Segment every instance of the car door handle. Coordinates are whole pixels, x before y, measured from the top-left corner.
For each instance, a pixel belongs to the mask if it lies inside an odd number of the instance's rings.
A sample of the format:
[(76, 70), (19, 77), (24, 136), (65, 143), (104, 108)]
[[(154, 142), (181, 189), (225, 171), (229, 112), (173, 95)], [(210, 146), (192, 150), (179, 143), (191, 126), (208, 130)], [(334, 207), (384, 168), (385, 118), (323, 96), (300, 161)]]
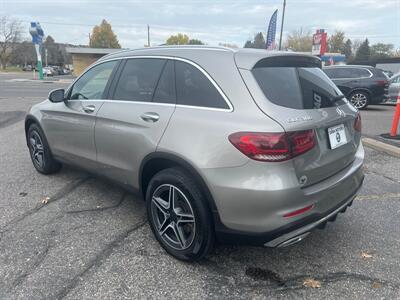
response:
[(95, 106), (93, 105), (87, 105), (89, 106), (84, 106), (83, 109), (86, 113), (93, 113), (95, 110)]
[(156, 122), (158, 121), (160, 117), (157, 113), (151, 112), (145, 112), (147, 113), (143, 113), (141, 116), (142, 119), (147, 122)]

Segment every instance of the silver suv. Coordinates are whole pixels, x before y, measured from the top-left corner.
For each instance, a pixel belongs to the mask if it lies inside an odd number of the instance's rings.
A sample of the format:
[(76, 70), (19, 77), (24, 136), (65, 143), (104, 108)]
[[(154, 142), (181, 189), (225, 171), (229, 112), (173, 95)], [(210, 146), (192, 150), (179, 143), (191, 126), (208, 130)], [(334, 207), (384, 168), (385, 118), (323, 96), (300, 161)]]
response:
[(351, 204), (363, 181), (364, 150), (360, 140), (361, 122), (359, 114), (321, 69), (319, 58), (299, 54), (246, 49), (232, 50), (223, 48), (182, 46), (178, 47), (161, 47), (124, 51), (106, 56), (87, 69), (67, 90), (53, 90), (45, 101), (32, 107), (25, 122), (27, 142), (34, 167), (41, 173), (48, 174), (58, 171), (63, 163), (72, 164), (109, 178), (130, 189), (140, 191), (144, 198), (150, 225), (155, 237), (166, 251), (178, 259), (195, 260), (204, 257), (212, 248), (214, 241), (252, 244), (276, 247), (286, 246), (300, 241), (316, 227), (323, 227)]

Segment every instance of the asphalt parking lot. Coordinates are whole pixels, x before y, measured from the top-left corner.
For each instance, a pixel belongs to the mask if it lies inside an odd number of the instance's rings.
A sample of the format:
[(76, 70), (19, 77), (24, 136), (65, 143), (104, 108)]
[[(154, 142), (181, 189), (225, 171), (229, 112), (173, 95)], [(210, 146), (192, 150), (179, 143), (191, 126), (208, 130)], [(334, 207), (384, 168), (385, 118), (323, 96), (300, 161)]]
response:
[[(354, 299), (400, 299), (400, 159), (366, 148), (365, 183), (359, 196), (351, 207), (323, 230), (317, 230), (301, 243), (284, 249), (271, 249), (237, 246), (218, 246), (206, 260), (192, 264), (180, 262), (167, 255), (156, 242), (146, 221), (144, 205), (141, 200), (110, 183), (66, 166), (56, 175), (44, 176), (37, 173), (31, 163), (25, 141), (23, 118), (30, 106), (44, 99), (50, 89), (67, 86), (61, 82), (43, 83), (13, 79), (18, 75), (0, 74), (0, 299), (93, 299), (168, 298), (248, 298), (289, 299), (295, 298)], [(371, 116), (381, 110), (382, 106), (375, 106), (369, 111), (364, 112), (364, 126), (373, 128)]]

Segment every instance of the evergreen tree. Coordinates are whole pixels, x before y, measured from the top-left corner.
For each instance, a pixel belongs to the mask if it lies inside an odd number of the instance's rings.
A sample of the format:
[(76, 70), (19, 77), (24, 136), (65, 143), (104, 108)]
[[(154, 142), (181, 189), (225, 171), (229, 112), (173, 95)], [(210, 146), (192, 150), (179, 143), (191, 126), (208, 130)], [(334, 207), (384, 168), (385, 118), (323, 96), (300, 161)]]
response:
[(364, 39), (366, 40), (361, 44), (356, 53), (355, 59), (359, 61), (369, 60), (370, 56), (370, 48), (368, 39)]
[(342, 50), (341, 48), (341, 53), (345, 55), (346, 56), (346, 60), (349, 61), (352, 57), (352, 41), (349, 39), (347, 39), (343, 46)]

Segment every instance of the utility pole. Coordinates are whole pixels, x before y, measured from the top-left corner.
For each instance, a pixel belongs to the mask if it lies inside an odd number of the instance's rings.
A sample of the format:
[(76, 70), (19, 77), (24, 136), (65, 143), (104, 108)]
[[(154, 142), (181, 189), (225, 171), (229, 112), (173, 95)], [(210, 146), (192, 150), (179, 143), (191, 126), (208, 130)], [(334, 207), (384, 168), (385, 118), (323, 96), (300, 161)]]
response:
[(148, 24), (147, 27), (147, 35), (148, 43), (148, 47), (150, 47), (150, 28)]
[(285, 12), (286, 4), (286, 0), (283, 1), (283, 6), (282, 17), (280, 33), (279, 46), (279, 50), (281, 50), (282, 43), (282, 39), (284, 23)]

